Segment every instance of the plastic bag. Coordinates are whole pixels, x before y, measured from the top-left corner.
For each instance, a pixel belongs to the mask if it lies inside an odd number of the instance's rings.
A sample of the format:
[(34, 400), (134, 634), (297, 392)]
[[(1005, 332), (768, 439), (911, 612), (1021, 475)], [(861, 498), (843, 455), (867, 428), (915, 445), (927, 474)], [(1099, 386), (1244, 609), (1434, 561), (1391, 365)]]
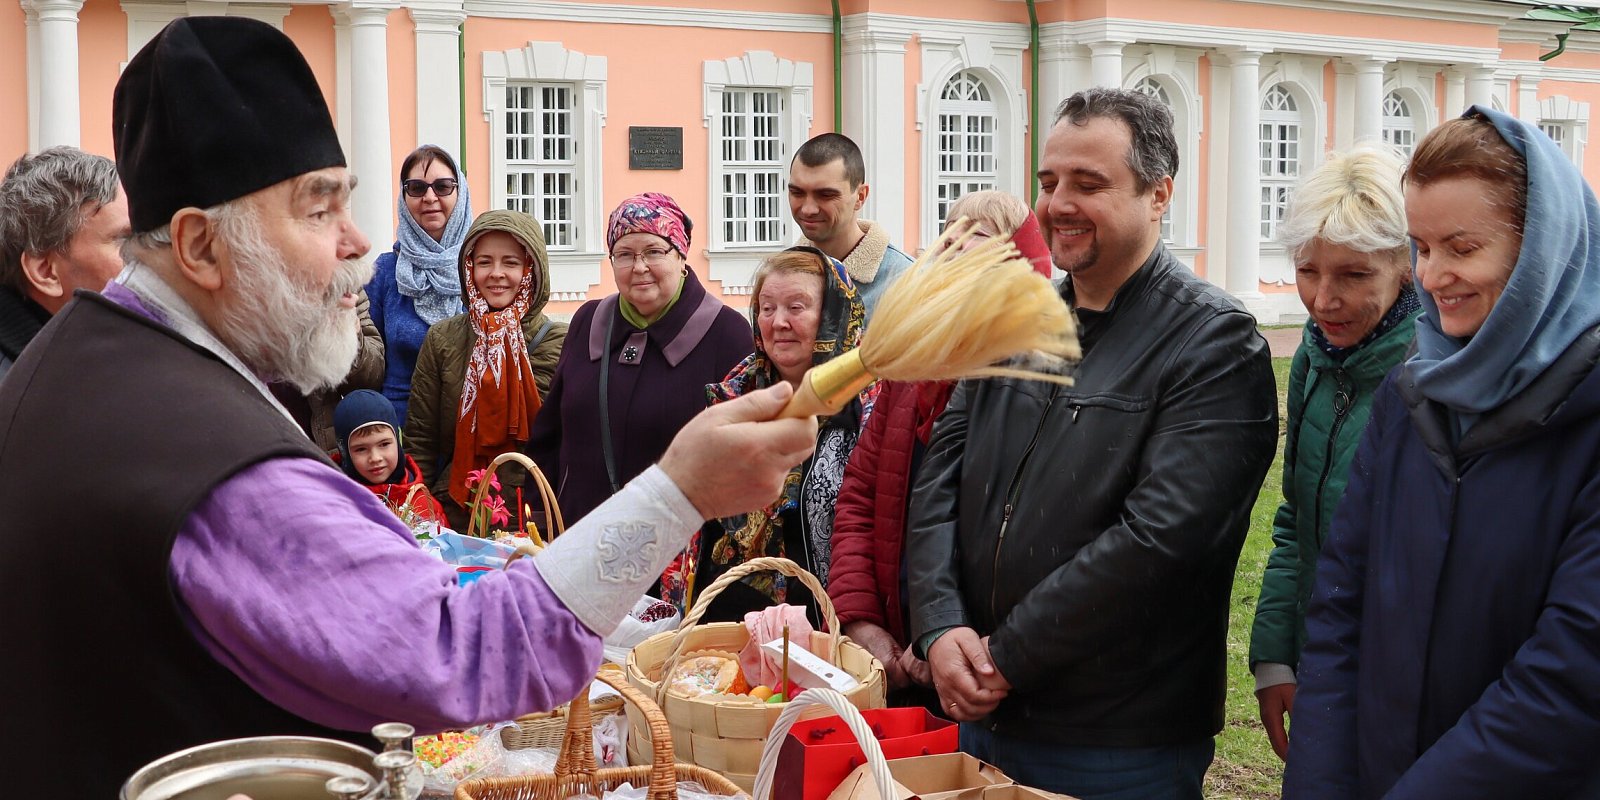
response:
[(752, 686), (763, 685), (782, 691), (778, 686), (782, 669), (781, 659), (762, 649), (762, 644), (782, 637), (786, 624), (789, 630), (790, 646), (809, 650), (813, 629), (808, 620), (804, 607), (782, 604), (746, 613), (743, 622), (749, 633), (749, 640), (739, 654), (739, 661), (747, 682)]
[(647, 595), (640, 598), (615, 631), (604, 639), (604, 656), (607, 663), (624, 664), (629, 652), (637, 645), (655, 634), (676, 629), (681, 618), (676, 608), (670, 604)]
[[(545, 749), (527, 749), (509, 750), (504, 747), (499, 731), (513, 724), (508, 722), (471, 729), (465, 733), (477, 739), (436, 766), (425, 759), (420, 761), (423, 775), (423, 798), (452, 798), (457, 784), (468, 779), (553, 773), (558, 756), (557, 751)], [(425, 749), (418, 747), (420, 757)]]

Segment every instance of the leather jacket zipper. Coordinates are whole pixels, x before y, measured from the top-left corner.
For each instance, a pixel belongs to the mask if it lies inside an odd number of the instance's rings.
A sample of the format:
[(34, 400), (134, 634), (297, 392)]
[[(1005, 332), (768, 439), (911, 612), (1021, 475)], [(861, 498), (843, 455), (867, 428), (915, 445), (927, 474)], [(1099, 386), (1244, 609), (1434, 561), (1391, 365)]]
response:
[[(1015, 505), (1020, 493), (1020, 482), (1025, 468), (1048, 420), (1048, 415), (1057, 396), (1058, 388), (1053, 387), (1033, 436), (1023, 454), (1007, 490), (1007, 501), (1003, 508), (1003, 513), (994, 553), (991, 578), (991, 616), (999, 619), (996, 609), (997, 601), (998, 573), (1001, 552), (1009, 523), (1015, 509)], [(1078, 409), (1074, 407), (1073, 420), (1075, 423)]]
[(1323, 496), (1326, 485), (1330, 477), (1339, 433), (1355, 403), (1355, 388), (1347, 384), (1345, 372), (1341, 369), (1333, 373), (1337, 384), (1334, 397), (1334, 410), (1335, 416), (1326, 446), (1324, 464), (1317, 484), (1314, 523), (1314, 539), (1319, 553), (1325, 537), (1322, 520)]

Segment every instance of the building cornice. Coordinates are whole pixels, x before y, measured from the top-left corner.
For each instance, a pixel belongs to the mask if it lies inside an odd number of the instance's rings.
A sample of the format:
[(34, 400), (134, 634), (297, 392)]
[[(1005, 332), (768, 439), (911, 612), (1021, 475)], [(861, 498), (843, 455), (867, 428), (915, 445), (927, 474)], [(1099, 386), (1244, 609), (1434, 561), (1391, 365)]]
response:
[(696, 8), (681, 8), (584, 2), (555, 2), (551, 0), (466, 0), (465, 11), (469, 16), (571, 22), (691, 27), (761, 31), (829, 34), (832, 30), (831, 16), (822, 14), (768, 13)]
[(1499, 26), (1522, 17), (1531, 5), (1507, 0), (1407, 0), (1401, 3), (1393, 0), (1270, 0), (1238, 0), (1242, 2), (1277, 6), (1385, 16), (1483, 24)]
[(1158, 43), (1215, 50), (1240, 49), (1346, 58), (1367, 56), (1393, 60), (1410, 60), (1430, 63), (1491, 65), (1499, 62), (1500, 49), (1360, 37), (1346, 37), (1315, 33), (1174, 23), (1120, 18), (1102, 18), (1071, 23), (1051, 23), (1041, 26), (1041, 36), (1062, 36), (1079, 43), (1111, 39), (1131, 38), (1142, 43)]
[(843, 30), (847, 36), (852, 32), (867, 31), (897, 35), (908, 38), (914, 35), (921, 37), (935, 37), (943, 40), (975, 34), (989, 36), (995, 46), (1025, 49), (1028, 43), (1029, 31), (1027, 24), (934, 18), (872, 12), (845, 15), (842, 22)]

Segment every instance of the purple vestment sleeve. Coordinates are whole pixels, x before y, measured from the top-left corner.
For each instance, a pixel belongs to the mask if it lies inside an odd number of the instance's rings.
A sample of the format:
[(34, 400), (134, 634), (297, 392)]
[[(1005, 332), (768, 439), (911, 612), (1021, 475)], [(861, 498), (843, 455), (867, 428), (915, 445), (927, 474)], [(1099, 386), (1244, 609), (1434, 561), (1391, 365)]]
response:
[(404, 721), (427, 733), (506, 719), (560, 705), (584, 689), (601, 663), (602, 638), (582, 624), (556, 596), (527, 558), (461, 588), (452, 568), (420, 550), (409, 533), (380, 500), (330, 466), (305, 458), (280, 458), (258, 463), (218, 486), (194, 511), (178, 533), (171, 554), (172, 580), (192, 632), (209, 653), (267, 699), (308, 720), (339, 729), (360, 730), (382, 721)]

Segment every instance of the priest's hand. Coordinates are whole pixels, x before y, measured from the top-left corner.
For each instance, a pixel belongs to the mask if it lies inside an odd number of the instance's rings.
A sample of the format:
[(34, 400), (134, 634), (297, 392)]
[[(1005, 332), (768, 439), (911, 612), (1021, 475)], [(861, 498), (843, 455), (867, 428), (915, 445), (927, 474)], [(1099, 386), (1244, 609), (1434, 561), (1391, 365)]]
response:
[(803, 419), (775, 419), (794, 392), (786, 382), (702, 411), (680, 430), (658, 464), (706, 520), (740, 514), (768, 505), (779, 497), (788, 471), (808, 457), (814, 449), (818, 427), (814, 416)]

